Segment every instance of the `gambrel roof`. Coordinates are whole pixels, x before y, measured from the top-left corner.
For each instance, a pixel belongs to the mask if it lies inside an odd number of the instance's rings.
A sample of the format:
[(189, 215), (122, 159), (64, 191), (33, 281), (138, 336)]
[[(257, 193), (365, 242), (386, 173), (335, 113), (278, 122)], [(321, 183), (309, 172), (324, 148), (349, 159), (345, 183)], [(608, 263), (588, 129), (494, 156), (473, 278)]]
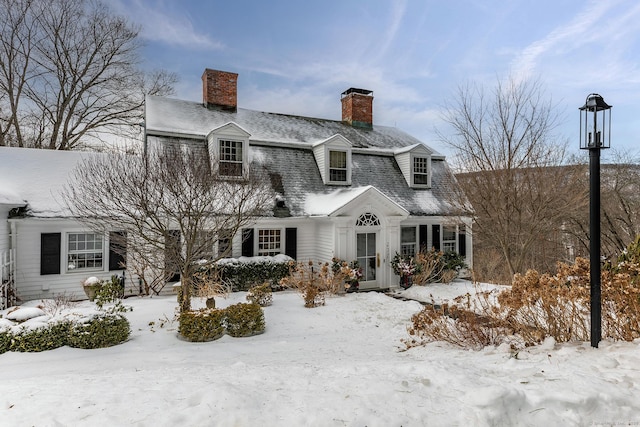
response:
[[(373, 125), (372, 129), (355, 127), (340, 121), (256, 111), (240, 108), (233, 112), (212, 108), (207, 108), (201, 103), (156, 96), (146, 96), (145, 117), (145, 123), (147, 135), (160, 135), (182, 137), (204, 138), (211, 130), (232, 122), (250, 133), (252, 142), (267, 142), (308, 145), (320, 142), (336, 135), (340, 135), (348, 140), (354, 148), (374, 148), (391, 152), (397, 149), (424, 143), (395, 127)], [(428, 148), (436, 155), (435, 150)]]
[[(346, 189), (362, 189), (368, 186), (373, 186), (392, 201), (401, 206), (411, 215), (417, 216), (450, 214), (449, 197), (456, 180), (444, 160), (432, 160), (432, 178), (433, 184), (431, 189), (415, 189), (408, 186), (393, 156), (353, 153), (352, 185), (346, 188), (324, 185), (311, 150), (280, 147), (253, 145), (251, 149), (255, 161), (266, 169), (273, 182), (281, 182), (281, 189), (274, 189), (281, 193), (292, 216), (318, 215), (324, 212), (310, 210), (308, 207), (318, 205), (307, 203), (310, 197), (333, 194), (338, 198), (344, 194)], [(354, 195), (360, 194), (356, 191)]]
[[(232, 126), (248, 133), (249, 158), (271, 183), (286, 209), (280, 209), (276, 216), (304, 216), (329, 215), (328, 206), (339, 207), (341, 200), (348, 201), (370, 186), (390, 201), (414, 216), (437, 215), (449, 215), (453, 213), (450, 202), (456, 181), (443, 156), (427, 145), (397, 128), (373, 125), (369, 128), (356, 127), (341, 121), (264, 112), (238, 108), (234, 110), (206, 107), (201, 103), (147, 95), (145, 109), (146, 143), (148, 147), (177, 140), (197, 146), (203, 144), (212, 130)], [(319, 168), (318, 158), (313, 156), (319, 145), (332, 141), (342, 141), (351, 154), (350, 181), (342, 187), (326, 183)], [(409, 152), (430, 158), (430, 185), (426, 188), (417, 188), (408, 183)], [(313, 203), (313, 198), (325, 200), (326, 206), (318, 210), (319, 203)], [(402, 171), (398, 160), (403, 158)]]

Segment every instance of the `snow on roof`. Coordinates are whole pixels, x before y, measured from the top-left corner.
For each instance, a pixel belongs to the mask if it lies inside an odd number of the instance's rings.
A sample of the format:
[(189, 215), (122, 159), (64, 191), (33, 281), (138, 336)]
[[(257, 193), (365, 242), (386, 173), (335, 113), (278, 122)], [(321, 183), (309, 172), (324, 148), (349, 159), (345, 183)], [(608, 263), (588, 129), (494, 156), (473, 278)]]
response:
[(369, 185), (369, 186), (354, 188), (342, 188), (327, 194), (319, 194), (311, 193), (306, 195), (305, 204), (305, 212), (312, 216), (322, 216), (329, 215), (364, 193), (368, 190), (373, 187)]
[[(411, 146), (423, 143), (414, 137), (394, 127), (374, 125), (372, 129), (354, 127), (341, 121), (264, 112), (238, 108), (236, 112), (225, 111), (213, 108), (206, 108), (202, 103), (150, 95), (146, 97), (145, 115), (145, 124), (148, 135), (180, 135), (204, 137), (212, 130), (231, 122), (235, 123), (251, 134), (250, 139), (254, 141), (302, 144), (312, 145), (338, 134), (343, 136), (352, 143), (354, 148), (366, 148), (387, 149)], [(436, 152), (428, 147), (429, 151)]]
[(9, 183), (5, 181), (1, 176), (0, 178), (0, 204), (7, 205), (16, 206), (14, 207), (24, 206), (26, 203), (14, 189), (10, 187)]
[(55, 217), (68, 216), (68, 211), (64, 208), (60, 192), (68, 181), (70, 173), (84, 156), (97, 154), (85, 152), (7, 147), (0, 147), (0, 203), (13, 204), (17, 206), (27, 206), (29, 215), (40, 217)]

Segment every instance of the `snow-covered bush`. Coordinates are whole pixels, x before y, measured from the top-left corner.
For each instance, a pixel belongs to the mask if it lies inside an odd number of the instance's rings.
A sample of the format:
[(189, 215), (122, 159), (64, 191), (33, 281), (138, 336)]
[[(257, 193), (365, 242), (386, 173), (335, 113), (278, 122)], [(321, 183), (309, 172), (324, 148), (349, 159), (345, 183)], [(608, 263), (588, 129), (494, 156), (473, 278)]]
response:
[(30, 327), (22, 326), (17, 332), (13, 332), (11, 340), (10, 350), (21, 352), (38, 352), (55, 349), (63, 346), (68, 343), (68, 336), (70, 323), (66, 321), (44, 324), (37, 327)]
[(123, 315), (107, 313), (94, 317), (84, 322), (75, 322), (69, 327), (68, 345), (75, 348), (90, 349), (108, 347), (122, 343), (128, 339), (130, 332), (130, 326), (128, 321)]
[(246, 299), (249, 303), (257, 304), (262, 307), (265, 307), (271, 305), (273, 300), (271, 285), (267, 282), (266, 282), (261, 285), (254, 286), (247, 292)]
[[(97, 310), (92, 304), (84, 303), (85, 307), (78, 307), (79, 304), (73, 303), (64, 295), (51, 300), (44, 300), (34, 305), (11, 307), (0, 318), (0, 351), (38, 352), (57, 348), (66, 345), (79, 348), (98, 348), (119, 344), (128, 339), (130, 331), (128, 320), (118, 313), (131, 310), (121, 304), (120, 300), (113, 292), (117, 293), (117, 286), (110, 291), (108, 284), (98, 291), (104, 293), (102, 297), (96, 297)], [(116, 301), (114, 305), (104, 308), (103, 304)]]
[(179, 314), (179, 332), (182, 337), (191, 342), (205, 342), (218, 339), (224, 335), (224, 325), (225, 311), (216, 309), (203, 309), (199, 310), (184, 311)]
[[(412, 337), (407, 343), (408, 347), (430, 341), (442, 340), (467, 348), (475, 348), (508, 342), (514, 347), (538, 344), (551, 336), (555, 342), (590, 341), (590, 267), (588, 259), (577, 258), (574, 264), (558, 263), (556, 274), (541, 274), (531, 269), (525, 274), (515, 274), (511, 288), (503, 291), (496, 298), (480, 297), (480, 304), (467, 298), (458, 299), (449, 307), (428, 307), (413, 316), (409, 332)], [(601, 277), (602, 307), (602, 338), (617, 341), (631, 341), (640, 338), (640, 236), (617, 259), (604, 265)]]
[(221, 259), (211, 268), (216, 269), (222, 283), (228, 284), (232, 286), (233, 290), (241, 290), (245, 291), (256, 285), (268, 282), (274, 287), (277, 287), (281, 279), (289, 275), (291, 265), (294, 261), (290, 257), (281, 254), (272, 257), (268, 256), (229, 258)]
[(243, 337), (255, 335), (263, 333), (265, 329), (265, 320), (262, 308), (257, 304), (238, 303), (230, 306), (225, 309), (225, 321), (227, 334), (234, 337)]

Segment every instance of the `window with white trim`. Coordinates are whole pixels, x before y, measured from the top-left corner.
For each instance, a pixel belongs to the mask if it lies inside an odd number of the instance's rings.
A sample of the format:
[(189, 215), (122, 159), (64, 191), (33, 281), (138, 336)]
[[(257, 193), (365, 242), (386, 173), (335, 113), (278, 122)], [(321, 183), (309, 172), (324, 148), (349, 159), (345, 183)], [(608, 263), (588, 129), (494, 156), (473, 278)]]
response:
[(103, 268), (104, 252), (104, 239), (102, 234), (92, 233), (67, 233), (67, 271), (90, 270), (99, 270)]
[(457, 235), (457, 230), (456, 226), (443, 226), (442, 239), (442, 249), (444, 252), (451, 251), (456, 251), (456, 247), (457, 241), (456, 237)]
[(347, 152), (345, 151), (329, 150), (329, 182), (347, 182)]
[(413, 157), (413, 180), (415, 185), (429, 185), (429, 176), (428, 172), (429, 164), (429, 157), (417, 157)]
[(227, 140), (219, 140), (219, 174), (222, 176), (241, 177), (243, 174), (243, 141)]
[(281, 229), (258, 229), (258, 249), (257, 254), (260, 256), (273, 256), (282, 253), (281, 234)]
[(401, 255), (404, 256), (414, 257), (416, 255), (417, 239), (417, 227), (413, 226), (409, 227), (401, 227)]

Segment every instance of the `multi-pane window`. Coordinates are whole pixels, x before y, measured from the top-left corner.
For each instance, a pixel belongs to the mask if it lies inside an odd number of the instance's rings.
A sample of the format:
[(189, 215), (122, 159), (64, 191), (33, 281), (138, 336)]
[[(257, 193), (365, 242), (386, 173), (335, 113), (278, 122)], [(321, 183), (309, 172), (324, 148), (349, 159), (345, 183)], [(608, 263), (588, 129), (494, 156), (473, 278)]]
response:
[(413, 174), (414, 184), (419, 185), (429, 185), (428, 173), (429, 159), (426, 157), (413, 157)]
[(199, 231), (196, 235), (193, 249), (197, 255), (198, 258), (203, 259), (210, 260), (214, 258), (213, 253), (213, 249), (214, 235), (212, 231), (206, 230), (208, 231)]
[(456, 237), (457, 233), (456, 230), (456, 226), (444, 226), (442, 236), (442, 249), (444, 252), (451, 251), (456, 251)]
[(103, 268), (103, 235), (94, 233), (69, 233), (68, 236), (67, 250), (68, 270), (99, 269)]
[(273, 256), (281, 253), (281, 229), (259, 229), (258, 232), (258, 256)]
[(242, 141), (220, 140), (219, 142), (220, 146), (219, 159), (219, 174), (223, 176), (242, 176), (243, 168), (243, 164)]
[(218, 257), (230, 257), (232, 252), (232, 237), (230, 231), (224, 230), (220, 232), (218, 240)]
[(401, 227), (401, 255), (406, 256), (414, 257), (416, 255), (417, 237), (416, 227), (415, 226), (411, 227)]
[(344, 151), (329, 151), (329, 181), (334, 182), (347, 182), (347, 153)]

